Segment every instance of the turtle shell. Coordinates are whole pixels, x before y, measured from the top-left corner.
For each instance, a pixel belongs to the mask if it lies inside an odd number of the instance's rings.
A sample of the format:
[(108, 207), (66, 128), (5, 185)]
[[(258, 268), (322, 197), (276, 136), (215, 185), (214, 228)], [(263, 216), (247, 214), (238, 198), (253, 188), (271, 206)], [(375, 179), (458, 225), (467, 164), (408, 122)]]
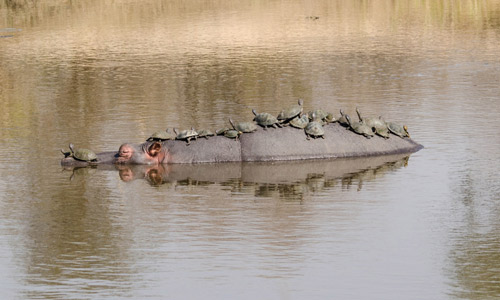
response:
[(202, 137), (207, 138), (210, 136), (214, 136), (215, 135), (212, 131), (205, 129), (198, 131), (198, 137)]
[(348, 122), (342, 109), (340, 111), (340, 117), (338, 119), (338, 123), (345, 127), (349, 127), (349, 122)]
[(308, 112), (308, 116), (310, 120), (322, 120), (326, 118), (327, 114), (326, 112), (320, 109), (315, 109), (317, 110), (310, 111)]
[(385, 138), (389, 138), (389, 129), (387, 125), (380, 116), (379, 118), (363, 118), (363, 122), (370, 127), (374, 129), (376, 134), (380, 136)]
[(224, 136), (228, 138), (233, 138), (237, 139), (241, 133), (242, 132), (237, 130), (231, 129), (229, 130), (228, 130), (224, 132)]
[(77, 160), (89, 162), (98, 160), (97, 159), (97, 155), (91, 150), (83, 148), (77, 149), (75, 150), (72, 144), (70, 144), (70, 148), (72, 157)]
[(329, 112), (329, 114), (328, 112), (324, 119), (325, 122), (329, 123), (333, 123), (337, 121), (338, 121), (334, 116), (333, 114)]
[(271, 126), (272, 126), (279, 123), (276, 117), (268, 113), (257, 113), (254, 109), (253, 111), (255, 116), (253, 120), (253, 121), (257, 122), (257, 124), (264, 127)]
[(233, 119), (229, 119), (230, 123), (232, 126), (234, 130), (240, 131), (243, 133), (248, 133), (256, 131), (258, 127), (257, 126), (255, 123), (251, 122), (243, 122), (235, 123), (231, 120)]
[(298, 105), (293, 106), (285, 110), (282, 110), (278, 116), (277, 117), (278, 120), (280, 121), (284, 121), (292, 119), (301, 114), (303, 110), (303, 100), (301, 99), (298, 100)]
[(224, 128), (221, 128), (217, 130), (216, 130), (215, 134), (218, 135), (224, 135), (225, 132), (231, 129), (227, 127), (222, 127)]
[(97, 160), (97, 155), (92, 150), (81, 148), (83, 149), (78, 149), (73, 153), (73, 157), (78, 160), (90, 162), (91, 161), (93, 161)]
[(391, 122), (387, 122), (387, 125), (390, 132), (402, 138), (406, 137), (410, 137), (409, 133), (408, 132), (407, 127), (408, 126), (404, 125), (403, 126), (396, 123)]
[(172, 140), (176, 138), (176, 135), (173, 133), (169, 131), (169, 129), (165, 130), (167, 131), (158, 131), (152, 134), (147, 140), (148, 141), (157, 141)]
[(356, 133), (364, 136), (367, 138), (371, 138), (374, 134), (373, 128), (369, 126), (362, 122), (355, 122), (351, 121), (349, 116), (347, 115), (345, 115), (346, 119), (349, 124), (351, 130)]
[(198, 136), (198, 132), (194, 130), (194, 128), (187, 130), (183, 130), (177, 134), (176, 139), (181, 140), (197, 137)]
[(304, 114), (302, 117), (297, 116), (290, 121), (290, 125), (296, 128), (303, 129), (308, 125), (309, 121), (309, 120), (308, 116)]
[(305, 128), (305, 132), (308, 137), (311, 136), (314, 138), (319, 137), (323, 137), (324, 133), (324, 130), (321, 124), (317, 122), (313, 121), (311, 122), (309, 122)]
[(386, 123), (385, 122), (380, 115), (379, 118), (368, 117), (362, 117), (359, 109), (357, 107), (356, 110), (360, 122), (366, 125), (371, 128), (374, 133), (385, 138), (389, 138), (389, 130)]

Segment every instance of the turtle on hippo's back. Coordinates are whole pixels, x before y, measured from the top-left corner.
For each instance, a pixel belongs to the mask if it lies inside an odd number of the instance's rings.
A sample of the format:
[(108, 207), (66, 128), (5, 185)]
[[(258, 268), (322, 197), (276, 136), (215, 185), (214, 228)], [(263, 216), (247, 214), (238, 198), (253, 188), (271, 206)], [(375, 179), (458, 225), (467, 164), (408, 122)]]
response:
[(230, 118), (229, 117), (229, 121), (234, 130), (239, 131), (243, 133), (250, 133), (256, 131), (258, 127), (257, 126), (255, 123), (251, 122), (240, 122), (236, 123)]
[(65, 152), (62, 148), (61, 151), (65, 157), (71, 157), (75, 159), (76, 160), (87, 162), (97, 162), (97, 155), (91, 150), (83, 148), (77, 149), (75, 150), (74, 146), (71, 142), (69, 145), (70, 152)]
[(280, 123), (276, 117), (268, 113), (259, 113), (254, 109), (252, 109), (252, 111), (255, 116), (253, 120), (254, 121), (260, 126), (266, 129), (267, 127), (271, 127), (276, 128), (276, 126), (281, 127)]
[(160, 141), (171, 140), (175, 140), (177, 135), (168, 128), (164, 131), (158, 131), (152, 134), (146, 141)]
[(186, 144), (189, 145), (191, 139), (196, 139), (198, 136), (198, 132), (193, 128), (192, 128), (189, 130), (183, 130), (179, 132), (178, 132), (176, 128), (173, 129), (177, 136), (176, 137), (177, 140), (184, 140), (188, 143)]
[(277, 117), (277, 120), (281, 123), (287, 123), (298, 116), (299, 118), (303, 111), (303, 100), (299, 98), (298, 103), (298, 104), (281, 111)]

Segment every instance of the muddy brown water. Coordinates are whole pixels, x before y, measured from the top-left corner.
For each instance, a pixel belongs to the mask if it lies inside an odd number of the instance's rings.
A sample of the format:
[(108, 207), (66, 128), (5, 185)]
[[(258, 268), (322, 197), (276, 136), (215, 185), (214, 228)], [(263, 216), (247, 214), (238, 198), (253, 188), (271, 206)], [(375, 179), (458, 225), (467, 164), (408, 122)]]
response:
[[(128, 298), (176, 299), (495, 299), (500, 297), (500, 184), (498, 173), (500, 150), (500, 1), (195, 1), (13, 1), (0, 1), (0, 71), (0, 290), (4, 299), (105, 299)], [(214, 129), (228, 125), (228, 117), (241, 121), (252, 119), (252, 108), (277, 114), (281, 108), (294, 104), (302, 97), (307, 111), (316, 108), (337, 112), (341, 108), (353, 116), (356, 106), (367, 114), (407, 124), (412, 137), (426, 148), (410, 156), (295, 162), (144, 167), (134, 166), (64, 169), (59, 165), (60, 149), (71, 143), (98, 151), (115, 151), (122, 142), (141, 142), (153, 132), (168, 127)]]

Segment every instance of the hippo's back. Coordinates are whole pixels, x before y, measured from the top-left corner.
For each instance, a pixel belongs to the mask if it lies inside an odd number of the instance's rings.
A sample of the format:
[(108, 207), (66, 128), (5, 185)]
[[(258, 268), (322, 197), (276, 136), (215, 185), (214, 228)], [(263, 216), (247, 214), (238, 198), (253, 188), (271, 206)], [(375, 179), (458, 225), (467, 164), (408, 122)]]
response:
[(388, 139), (376, 136), (368, 139), (363, 136), (356, 134), (338, 124), (328, 124), (324, 126), (325, 133), (324, 138), (319, 138), (307, 140), (306, 136), (303, 130), (290, 127), (263, 130), (261, 129), (253, 133), (241, 135), (241, 157), (242, 161), (269, 161), (292, 160), (349, 157), (359, 157), (391, 154), (410, 153), (417, 151), (423, 147), (408, 138), (403, 139), (393, 135)]

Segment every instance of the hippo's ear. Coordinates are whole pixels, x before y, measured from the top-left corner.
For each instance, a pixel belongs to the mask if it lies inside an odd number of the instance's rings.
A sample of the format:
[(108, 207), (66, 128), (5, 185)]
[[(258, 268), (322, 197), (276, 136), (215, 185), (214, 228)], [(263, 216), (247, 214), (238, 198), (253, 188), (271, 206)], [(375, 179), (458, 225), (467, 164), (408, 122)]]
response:
[(148, 151), (149, 155), (153, 157), (157, 155), (161, 151), (162, 147), (161, 143), (157, 142), (154, 142), (149, 146)]

